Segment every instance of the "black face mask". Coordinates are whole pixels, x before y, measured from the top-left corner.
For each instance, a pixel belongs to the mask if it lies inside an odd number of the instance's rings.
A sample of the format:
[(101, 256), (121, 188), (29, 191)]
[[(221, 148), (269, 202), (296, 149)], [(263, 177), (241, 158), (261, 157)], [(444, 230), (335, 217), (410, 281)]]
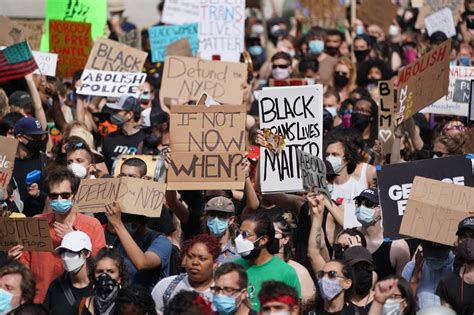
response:
[(356, 294), (360, 295), (364, 295), (369, 292), (372, 286), (372, 275), (373, 277), (372, 271), (365, 268), (354, 268), (355, 274), (355, 281), (356, 285), (355, 290)]
[(474, 19), (472, 20), (467, 19), (466, 21), (466, 25), (468, 29), (474, 29)]
[(261, 250), (261, 248), (259, 244), (254, 244), (254, 248), (248, 255), (244, 256), (241, 257), (245, 259), (246, 260), (253, 260), (257, 258), (260, 254)]
[(396, 18), (397, 23), (403, 31), (404, 32), (408, 30), (409, 29), (413, 29), (414, 26), (416, 22), (417, 21), (412, 18), (406, 21), (404, 20), (403, 16), (397, 15)]
[(60, 152), (55, 160), (55, 163), (61, 165), (67, 165), (67, 154), (65, 153)]
[(366, 50), (364, 50), (354, 51), (355, 56), (357, 60), (357, 62), (361, 62), (365, 60), (365, 59), (368, 55), (370, 52), (370, 50), (368, 49)]
[(45, 152), (46, 147), (47, 139), (43, 140), (28, 140), (28, 142), (25, 146), (30, 153), (34, 155), (37, 155), (41, 153), (39, 152)]
[(337, 260), (343, 260), (343, 256), (344, 250), (343, 246), (340, 244), (334, 244), (333, 248), (334, 252), (334, 259)]
[(335, 56), (339, 53), (339, 49), (338, 47), (334, 47), (326, 46), (325, 49), (327, 54), (331, 56)]
[(369, 85), (378, 85), (378, 81), (380, 80), (374, 78), (371, 78), (367, 79), (368, 86)]
[(336, 74), (334, 80), (335, 78), (335, 84), (336, 86), (341, 88), (346, 86), (348, 84), (349, 80), (349, 78), (348, 77), (344, 75)]
[(351, 127), (356, 129), (360, 131), (362, 133), (369, 124), (371, 118), (367, 116), (361, 114), (355, 113), (353, 113), (351, 117)]
[(474, 260), (474, 239), (470, 238), (468, 238), (464, 240), (457, 246), (456, 250), (456, 254), (461, 257), (463, 261), (469, 262), (473, 262)]

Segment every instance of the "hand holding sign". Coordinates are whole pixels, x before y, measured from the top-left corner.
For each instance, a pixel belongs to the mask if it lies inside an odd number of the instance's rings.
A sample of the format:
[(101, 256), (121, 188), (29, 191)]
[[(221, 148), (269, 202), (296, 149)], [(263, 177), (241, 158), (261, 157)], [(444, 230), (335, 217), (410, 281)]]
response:
[(114, 202), (105, 206), (107, 218), (109, 223), (114, 227), (117, 227), (124, 224), (121, 218), (121, 208), (119, 202), (114, 201)]

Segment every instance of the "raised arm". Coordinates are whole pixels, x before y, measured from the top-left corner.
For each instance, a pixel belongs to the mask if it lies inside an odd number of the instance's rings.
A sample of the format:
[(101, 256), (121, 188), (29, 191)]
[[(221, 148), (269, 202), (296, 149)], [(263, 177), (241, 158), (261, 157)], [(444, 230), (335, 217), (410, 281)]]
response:
[(325, 243), (323, 240), (322, 220), (324, 208), (324, 198), (322, 195), (318, 195), (314, 192), (310, 192), (307, 196), (308, 201), (310, 209), (312, 223), (309, 237), (308, 246), (308, 257), (314, 272), (315, 273), (322, 270), (326, 262), (321, 253), (322, 249), (325, 245)]
[(34, 112), (35, 116), (41, 124), (43, 130), (47, 130), (47, 121), (46, 116), (44, 110), (42, 106), (41, 98), (36, 85), (34, 81), (33, 74), (31, 73), (25, 76), (25, 77), (33, 102)]

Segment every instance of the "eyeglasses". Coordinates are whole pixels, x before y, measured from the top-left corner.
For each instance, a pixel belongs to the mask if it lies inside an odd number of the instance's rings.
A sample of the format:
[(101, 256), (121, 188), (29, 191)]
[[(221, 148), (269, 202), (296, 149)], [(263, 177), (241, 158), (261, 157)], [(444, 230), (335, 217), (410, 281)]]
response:
[(322, 279), (325, 275), (329, 276), (327, 277), (332, 280), (338, 278), (345, 279), (345, 277), (339, 276), (336, 271), (327, 271), (329, 272), (322, 271), (318, 271), (317, 274), (317, 278), (320, 279)]
[(241, 291), (242, 289), (239, 288), (225, 287), (212, 286), (210, 289), (213, 294), (219, 294), (222, 292), (226, 295), (234, 295)]
[(69, 199), (72, 195), (72, 193), (70, 192), (64, 192), (62, 193), (49, 193), (48, 195), (51, 200), (55, 200), (59, 198), (60, 195), (61, 199)]
[(272, 65), (272, 69), (280, 68), (282, 69), (286, 69), (290, 66), (289, 64), (285, 65), (274, 65), (276, 64)]
[(250, 237), (254, 235), (245, 231), (238, 231), (237, 233), (238, 235), (242, 235), (242, 238), (245, 239), (249, 238)]
[(378, 204), (375, 203), (369, 200), (365, 199), (359, 199), (355, 201), (357, 207), (361, 207), (359, 206), (363, 205), (368, 208), (375, 208)]

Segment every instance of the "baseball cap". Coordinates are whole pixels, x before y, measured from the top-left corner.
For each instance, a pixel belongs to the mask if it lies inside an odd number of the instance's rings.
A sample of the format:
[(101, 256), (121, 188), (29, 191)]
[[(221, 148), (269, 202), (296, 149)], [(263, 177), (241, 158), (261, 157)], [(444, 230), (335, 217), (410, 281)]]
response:
[(141, 122), (142, 120), (141, 128), (147, 128), (151, 127), (158, 126), (166, 122), (168, 122), (170, 117), (169, 114), (163, 111), (158, 107), (149, 107), (151, 108), (144, 109), (141, 113)]
[(106, 106), (111, 109), (116, 110), (131, 111), (136, 113), (140, 113), (142, 110), (142, 106), (141, 108), (140, 103), (137, 98), (127, 95), (122, 95), (117, 102), (111, 103), (106, 103)]
[(458, 229), (456, 233), (456, 235), (459, 235), (461, 231), (461, 230), (465, 229), (474, 230), (474, 216), (470, 216), (460, 221), (458, 225)]
[(66, 234), (63, 238), (60, 246), (55, 249), (55, 253), (58, 255), (61, 249), (66, 249), (75, 252), (79, 252), (84, 249), (90, 251), (92, 250), (92, 246), (90, 238), (87, 234), (81, 231), (73, 231)]
[(33, 117), (24, 117), (17, 122), (14, 127), (14, 135), (20, 134), (33, 135), (41, 135), (46, 133), (43, 129), (40, 122), (35, 118)]
[(362, 198), (366, 199), (374, 203), (379, 204), (379, 198), (377, 188), (373, 187), (372, 188), (368, 188), (362, 191), (359, 196), (355, 197), (354, 200), (356, 200)]
[(346, 249), (343, 254), (343, 260), (351, 266), (353, 266), (358, 263), (361, 262), (366, 262), (370, 264), (370, 265), (374, 265), (372, 255), (369, 250), (361, 246), (354, 246)]
[(22, 107), (26, 105), (32, 104), (33, 102), (31, 97), (30, 94), (25, 91), (16, 91), (12, 93), (9, 98), (9, 102), (10, 106), (14, 105)]
[(205, 207), (205, 211), (218, 211), (228, 213), (234, 213), (235, 209), (233, 202), (228, 198), (222, 196), (218, 196), (213, 198), (208, 201)]

